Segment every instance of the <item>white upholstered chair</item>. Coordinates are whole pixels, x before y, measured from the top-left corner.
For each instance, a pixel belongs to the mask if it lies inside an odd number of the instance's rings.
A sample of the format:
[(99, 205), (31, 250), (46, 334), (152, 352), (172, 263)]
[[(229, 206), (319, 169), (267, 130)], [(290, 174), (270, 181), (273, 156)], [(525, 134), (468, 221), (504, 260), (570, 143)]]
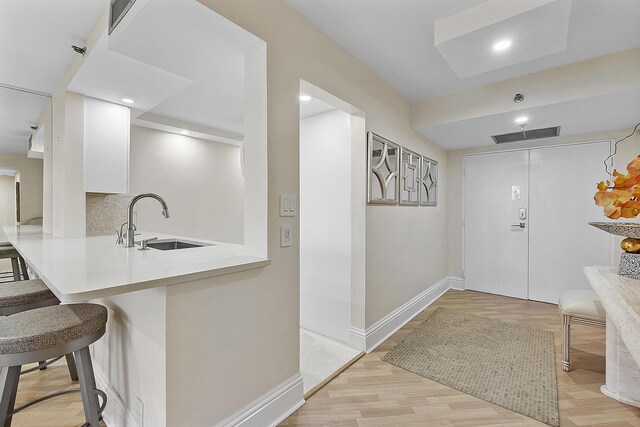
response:
[(570, 290), (562, 293), (559, 299), (558, 305), (560, 313), (562, 316), (562, 338), (563, 354), (562, 367), (564, 371), (570, 371), (570, 327), (572, 323), (604, 328), (606, 324), (606, 313), (594, 291), (590, 290)]

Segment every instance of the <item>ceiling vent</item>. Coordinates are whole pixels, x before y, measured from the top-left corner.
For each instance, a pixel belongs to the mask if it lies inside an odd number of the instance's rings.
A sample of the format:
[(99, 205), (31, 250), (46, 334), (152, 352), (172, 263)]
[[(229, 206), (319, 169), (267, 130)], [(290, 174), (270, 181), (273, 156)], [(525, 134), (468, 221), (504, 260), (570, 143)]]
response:
[(517, 132), (498, 135), (493, 135), (492, 138), (496, 144), (515, 142), (538, 139), (544, 138), (555, 137), (559, 136), (560, 132), (560, 125), (555, 127), (551, 127)]
[(110, 3), (109, 24), (108, 33), (110, 35), (115, 28), (123, 18), (135, 2), (137, 0), (111, 0)]

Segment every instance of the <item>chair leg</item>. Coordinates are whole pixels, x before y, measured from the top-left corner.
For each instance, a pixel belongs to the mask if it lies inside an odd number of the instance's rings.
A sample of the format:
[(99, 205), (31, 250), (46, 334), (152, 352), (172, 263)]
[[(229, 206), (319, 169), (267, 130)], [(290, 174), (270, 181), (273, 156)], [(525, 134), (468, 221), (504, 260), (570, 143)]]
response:
[(19, 262), (22, 272), (23, 280), (29, 280), (29, 275), (26, 263), (23, 257), (20, 256), (19, 258)]
[(86, 422), (88, 427), (99, 427), (99, 406), (98, 397), (94, 390), (96, 389), (94, 374), (88, 346), (79, 350), (74, 352), (75, 360), (78, 370), (80, 387), (83, 403)]
[(78, 379), (78, 375), (74, 357), (73, 358), (73, 354), (68, 354), (64, 357), (66, 357), (67, 364), (70, 376), (73, 381), (79, 380)]
[(11, 258), (11, 259), (13, 278), (14, 281), (20, 281), (21, 279), (20, 274), (20, 270), (17, 258)]
[(570, 370), (570, 316), (562, 314), (562, 319), (563, 323), (562, 328), (562, 369), (567, 372), (571, 371)]
[(0, 390), (1, 394), (0, 401), (0, 420), (4, 420), (3, 425), (6, 427), (11, 427), (12, 417), (10, 414), (14, 409), (17, 390), (20, 376), (21, 366), (13, 366), (11, 367), (2, 367), (0, 370)]

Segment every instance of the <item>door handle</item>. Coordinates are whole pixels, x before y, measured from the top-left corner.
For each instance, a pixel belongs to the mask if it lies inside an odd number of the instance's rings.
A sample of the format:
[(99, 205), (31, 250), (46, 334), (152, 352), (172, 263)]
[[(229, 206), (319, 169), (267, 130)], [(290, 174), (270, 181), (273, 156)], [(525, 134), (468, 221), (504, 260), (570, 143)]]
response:
[(518, 227), (524, 229), (526, 225), (524, 222), (520, 222), (519, 224), (513, 224), (510, 226), (514, 227)]

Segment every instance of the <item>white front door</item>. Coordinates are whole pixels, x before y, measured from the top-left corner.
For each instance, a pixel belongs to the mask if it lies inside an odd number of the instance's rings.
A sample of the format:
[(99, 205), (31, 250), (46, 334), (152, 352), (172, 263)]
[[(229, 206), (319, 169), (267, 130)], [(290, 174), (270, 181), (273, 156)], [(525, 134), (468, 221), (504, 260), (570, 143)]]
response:
[(610, 142), (604, 142), (536, 149), (530, 152), (530, 208), (531, 213), (529, 225), (529, 299), (546, 302), (557, 303), (559, 296), (563, 291), (573, 289), (592, 289), (583, 273), (583, 267), (591, 265), (610, 265), (610, 235), (589, 225), (588, 221), (604, 221), (602, 208), (595, 205), (593, 197), (596, 191), (596, 184), (607, 176), (603, 161), (610, 153)]
[(590, 289), (582, 271), (586, 265), (610, 265), (611, 238), (608, 234), (589, 226), (587, 222), (603, 220), (602, 210), (593, 203), (597, 182), (606, 177), (603, 161), (610, 153), (610, 142), (600, 142), (475, 155), (465, 157), (465, 284), (467, 289), (533, 300), (556, 303), (563, 290), (576, 289)]
[(465, 285), (467, 289), (527, 299), (528, 279), (528, 175), (529, 151), (513, 151), (490, 154), (467, 156), (465, 167), (465, 267), (464, 271)]

